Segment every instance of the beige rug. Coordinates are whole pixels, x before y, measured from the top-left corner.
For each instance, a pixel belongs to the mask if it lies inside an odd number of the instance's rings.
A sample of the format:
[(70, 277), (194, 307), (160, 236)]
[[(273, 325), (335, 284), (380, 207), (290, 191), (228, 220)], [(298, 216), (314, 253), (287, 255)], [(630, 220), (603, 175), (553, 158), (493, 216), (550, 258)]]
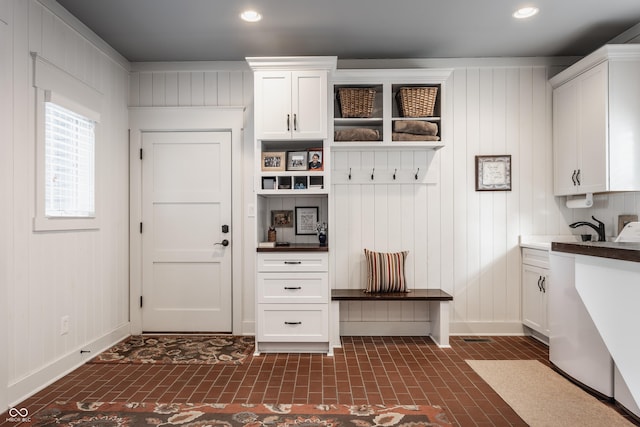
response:
[(545, 426), (608, 426), (634, 426), (625, 418), (548, 367), (535, 360), (467, 360), (466, 362), (505, 400), (524, 421), (532, 427)]

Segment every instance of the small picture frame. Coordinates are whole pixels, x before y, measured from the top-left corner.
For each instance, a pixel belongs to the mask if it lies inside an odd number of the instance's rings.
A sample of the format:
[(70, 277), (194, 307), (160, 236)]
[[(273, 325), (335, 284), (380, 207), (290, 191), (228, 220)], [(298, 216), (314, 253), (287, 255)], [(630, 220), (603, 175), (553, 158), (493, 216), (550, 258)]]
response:
[(287, 153), (287, 170), (292, 171), (302, 171), (307, 170), (307, 151), (291, 151)]
[(324, 171), (323, 158), (323, 148), (309, 148), (308, 151), (308, 170), (313, 171)]
[(272, 210), (271, 213), (271, 224), (273, 227), (277, 227), (292, 228), (294, 220), (293, 219), (293, 210)]
[(295, 235), (316, 235), (316, 226), (318, 222), (318, 207), (295, 207)]
[(511, 155), (482, 156), (478, 155), (475, 158), (476, 191), (511, 191)]
[(285, 152), (262, 152), (261, 163), (261, 167), (262, 171), (285, 171), (285, 165), (286, 167), (285, 158)]

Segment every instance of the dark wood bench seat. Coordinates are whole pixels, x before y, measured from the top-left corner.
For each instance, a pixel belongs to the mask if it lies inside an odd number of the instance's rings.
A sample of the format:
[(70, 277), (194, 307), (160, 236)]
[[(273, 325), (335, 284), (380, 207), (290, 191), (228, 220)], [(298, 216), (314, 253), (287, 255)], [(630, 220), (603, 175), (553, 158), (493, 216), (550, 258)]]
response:
[(340, 310), (339, 306), (341, 301), (423, 301), (427, 303), (429, 307), (429, 324), (430, 330), (425, 330), (428, 334), (437, 345), (444, 348), (450, 347), (449, 342), (449, 324), (450, 306), (449, 302), (453, 300), (453, 296), (440, 289), (413, 289), (409, 292), (385, 293), (367, 293), (360, 289), (331, 289), (331, 296), (332, 340), (331, 347), (341, 347), (340, 336)]
[(362, 301), (373, 300), (396, 301), (452, 301), (454, 297), (440, 289), (413, 289), (409, 292), (379, 293), (367, 293), (360, 289), (332, 289), (331, 294), (331, 300), (346, 301)]

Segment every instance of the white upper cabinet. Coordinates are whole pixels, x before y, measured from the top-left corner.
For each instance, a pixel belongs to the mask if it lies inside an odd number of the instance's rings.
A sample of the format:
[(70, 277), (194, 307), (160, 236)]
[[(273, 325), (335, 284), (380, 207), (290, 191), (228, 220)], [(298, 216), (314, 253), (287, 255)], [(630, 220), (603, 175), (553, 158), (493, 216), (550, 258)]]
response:
[(262, 140), (319, 140), (327, 138), (327, 107), (328, 93), (327, 84), (329, 71), (335, 69), (336, 57), (321, 57), (311, 63), (303, 58), (251, 58), (247, 59), (254, 72), (255, 98), (255, 126), (256, 138)]
[(553, 89), (554, 194), (558, 196), (613, 191), (640, 191), (640, 172), (637, 166), (640, 162), (640, 111), (640, 45), (609, 45), (598, 50), (551, 79)]

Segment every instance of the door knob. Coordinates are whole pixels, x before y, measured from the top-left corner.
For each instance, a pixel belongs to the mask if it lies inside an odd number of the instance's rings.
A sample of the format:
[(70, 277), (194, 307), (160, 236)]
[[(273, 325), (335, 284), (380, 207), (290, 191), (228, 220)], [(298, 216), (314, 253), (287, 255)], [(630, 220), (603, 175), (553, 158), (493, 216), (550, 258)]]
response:
[(225, 247), (229, 245), (229, 240), (225, 239), (221, 240), (223, 241), (213, 244), (216, 245), (221, 245)]

